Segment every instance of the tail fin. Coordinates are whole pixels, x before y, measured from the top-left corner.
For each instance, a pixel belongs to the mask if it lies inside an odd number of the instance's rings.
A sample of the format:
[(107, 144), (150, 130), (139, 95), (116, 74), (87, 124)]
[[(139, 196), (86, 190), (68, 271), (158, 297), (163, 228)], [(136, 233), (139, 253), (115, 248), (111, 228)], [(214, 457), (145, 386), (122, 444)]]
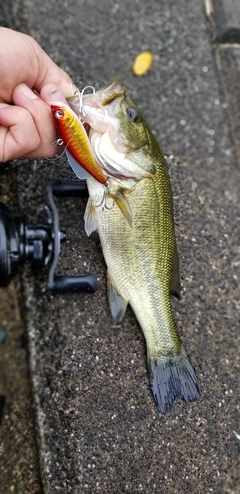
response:
[(183, 346), (179, 355), (168, 357), (149, 358), (148, 363), (150, 375), (150, 380), (151, 390), (156, 404), (160, 411), (164, 414), (169, 410), (173, 402), (176, 398), (180, 398), (188, 402), (198, 400), (200, 397), (200, 391), (196, 375)]

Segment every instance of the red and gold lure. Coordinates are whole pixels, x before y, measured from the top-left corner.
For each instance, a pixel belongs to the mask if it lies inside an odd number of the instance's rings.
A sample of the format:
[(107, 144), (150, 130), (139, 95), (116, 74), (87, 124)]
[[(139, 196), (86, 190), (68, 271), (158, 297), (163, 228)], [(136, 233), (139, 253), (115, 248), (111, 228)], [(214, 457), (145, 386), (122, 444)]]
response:
[[(51, 108), (59, 134), (66, 147), (66, 151), (71, 165), (79, 178), (83, 178), (80, 174), (80, 166), (89, 174), (102, 184), (107, 184), (107, 178), (100, 167), (96, 162), (93, 155), (86, 131), (82, 123), (76, 114), (69, 106), (62, 103), (53, 103)], [(79, 165), (79, 174), (78, 171), (77, 165)], [(74, 160), (71, 159), (73, 156)]]

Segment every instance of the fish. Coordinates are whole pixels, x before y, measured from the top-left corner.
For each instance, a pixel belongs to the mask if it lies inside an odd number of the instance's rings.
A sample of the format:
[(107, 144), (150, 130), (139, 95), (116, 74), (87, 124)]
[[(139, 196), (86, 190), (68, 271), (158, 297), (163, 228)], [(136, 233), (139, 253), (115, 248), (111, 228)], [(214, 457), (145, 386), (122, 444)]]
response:
[(66, 104), (56, 102), (50, 106), (51, 108), (58, 131), (61, 138), (66, 147), (66, 152), (68, 160), (78, 178), (85, 179), (92, 176), (102, 184), (107, 184), (107, 176), (103, 173), (101, 165), (98, 165), (95, 160), (92, 152), (87, 133), (81, 121), (73, 110)]
[[(109, 306), (114, 320), (118, 323), (122, 322), (129, 303), (143, 331), (146, 343), (150, 385), (154, 400), (160, 412), (164, 414), (170, 409), (175, 399), (179, 398), (187, 402), (198, 400), (200, 396), (200, 390), (196, 374), (178, 334), (171, 307), (170, 296), (180, 297), (179, 263), (175, 234), (171, 186), (165, 159), (155, 137), (151, 131), (136, 105), (120, 82), (116, 80), (109, 86), (82, 98), (82, 105), (85, 120), (90, 127), (89, 139), (96, 161), (108, 175), (107, 189), (92, 177), (87, 179), (89, 197), (84, 217), (87, 235), (97, 229), (107, 267), (107, 282)], [(128, 221), (117, 201), (112, 198), (119, 194), (119, 203), (125, 197), (128, 213)], [(73, 97), (69, 103), (77, 112), (78, 102)]]

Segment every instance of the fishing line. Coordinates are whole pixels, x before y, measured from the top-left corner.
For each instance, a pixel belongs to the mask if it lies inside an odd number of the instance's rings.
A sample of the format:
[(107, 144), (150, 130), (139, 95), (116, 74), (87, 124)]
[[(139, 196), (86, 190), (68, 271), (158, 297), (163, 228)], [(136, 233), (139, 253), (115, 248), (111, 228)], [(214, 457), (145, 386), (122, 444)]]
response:
[[(44, 159), (51, 161), (55, 161), (61, 158), (64, 154), (71, 140), (70, 138), (68, 142), (65, 146), (64, 149), (61, 154), (56, 156), (57, 157), (48, 157), (46, 155)], [(56, 145), (62, 146), (64, 143), (64, 141), (60, 138), (59, 138), (50, 145), (48, 149)]]
[[(61, 158), (65, 152), (66, 148), (67, 147), (65, 147), (61, 154), (56, 156), (57, 157), (49, 157), (45, 156), (44, 159), (51, 161), (55, 161)], [(57, 145), (62, 146), (64, 143), (62, 139), (60, 138), (55, 141), (48, 147), (47, 151), (52, 148), (52, 147)]]

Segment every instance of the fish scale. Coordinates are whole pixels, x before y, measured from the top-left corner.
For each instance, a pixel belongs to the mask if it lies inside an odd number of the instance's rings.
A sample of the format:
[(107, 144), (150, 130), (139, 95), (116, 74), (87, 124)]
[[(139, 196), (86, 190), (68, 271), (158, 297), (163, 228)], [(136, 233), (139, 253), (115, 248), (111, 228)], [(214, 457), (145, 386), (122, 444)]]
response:
[(179, 296), (180, 285), (179, 281), (178, 258), (174, 229), (172, 195), (167, 167), (164, 158), (155, 138), (133, 102), (117, 80), (109, 87), (86, 97), (83, 104), (88, 125), (92, 126), (90, 141), (96, 160), (108, 174), (107, 188), (93, 178), (87, 178), (89, 199), (85, 214), (85, 229), (88, 234), (97, 228), (108, 270), (108, 295), (111, 312), (117, 323), (123, 319), (127, 305), (131, 305), (145, 336), (151, 388), (155, 402), (162, 413), (167, 412), (176, 398), (181, 398), (187, 402), (196, 400), (201, 396), (195, 372), (178, 335), (173, 318), (170, 301), (170, 294)]
[[(156, 187), (154, 183), (165, 182), (165, 188), (170, 186), (165, 165), (162, 161), (154, 178), (141, 180), (128, 197), (133, 219), (131, 228), (116, 205), (110, 209), (97, 208), (98, 224), (98, 230), (104, 255), (108, 268), (108, 273), (116, 290), (126, 301), (130, 303), (137, 317), (145, 336), (148, 350), (152, 356), (156, 357), (180, 352), (180, 341), (174, 325), (169, 298), (169, 289), (172, 266), (170, 261), (176, 254), (176, 246), (174, 238), (174, 227), (172, 217), (171, 191), (167, 194), (164, 188)], [(91, 184), (89, 186), (90, 197), (93, 193)], [(88, 184), (93, 181), (89, 179)], [(148, 202), (151, 197), (151, 204)]]

